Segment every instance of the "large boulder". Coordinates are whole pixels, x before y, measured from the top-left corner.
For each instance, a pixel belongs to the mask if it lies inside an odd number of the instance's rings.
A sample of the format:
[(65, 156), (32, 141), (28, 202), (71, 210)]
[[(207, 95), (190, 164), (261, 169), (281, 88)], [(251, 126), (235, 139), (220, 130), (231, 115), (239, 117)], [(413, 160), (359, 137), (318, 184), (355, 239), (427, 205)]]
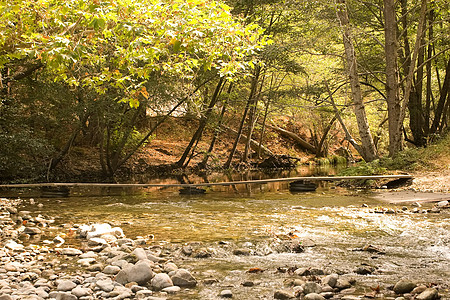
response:
[(150, 281), (153, 277), (153, 273), (150, 262), (146, 260), (142, 260), (133, 265), (129, 266), (121, 270), (116, 276), (115, 280), (120, 284), (124, 285), (130, 282), (135, 282), (140, 285), (144, 285)]
[(160, 290), (169, 287), (173, 286), (173, 283), (170, 277), (165, 273), (159, 273), (155, 275), (151, 281), (151, 286), (157, 290)]
[(171, 278), (174, 285), (182, 287), (192, 287), (196, 286), (197, 282), (197, 280), (193, 277), (191, 273), (185, 269), (178, 269), (175, 273)]

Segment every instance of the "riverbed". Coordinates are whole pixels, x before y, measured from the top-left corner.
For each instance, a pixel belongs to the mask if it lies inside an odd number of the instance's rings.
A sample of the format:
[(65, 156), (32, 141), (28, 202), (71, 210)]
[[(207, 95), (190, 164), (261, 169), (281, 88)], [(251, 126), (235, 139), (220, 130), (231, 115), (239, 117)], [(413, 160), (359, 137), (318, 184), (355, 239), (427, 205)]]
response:
[[(403, 277), (418, 283), (439, 284), (448, 289), (450, 273), (450, 234), (449, 209), (443, 209), (436, 213), (428, 212), (435, 203), (425, 203), (420, 208), (414, 202), (391, 204), (376, 191), (350, 190), (323, 183), (315, 192), (291, 193), (287, 184), (274, 183), (267, 185), (249, 185), (238, 187), (219, 187), (209, 188), (204, 195), (180, 195), (177, 189), (138, 189), (76, 190), (67, 198), (36, 198), (32, 201), (25, 199), (21, 208), (39, 214), (56, 217), (54, 229), (47, 231), (42, 240), (49, 239), (77, 224), (106, 222), (122, 228), (127, 237), (134, 238), (138, 236), (149, 238), (151, 245), (158, 245), (179, 253), (174, 260), (192, 271), (200, 281), (214, 278), (218, 283), (201, 285), (194, 289), (183, 290), (169, 299), (215, 299), (222, 289), (231, 289), (235, 299), (273, 299), (273, 290), (286, 287), (288, 281), (295, 277), (288, 271), (295, 268), (318, 269), (328, 273), (344, 274), (356, 279), (358, 294), (363, 294), (378, 285), (385, 289)], [(278, 245), (293, 238), (300, 241), (303, 248), (302, 252), (280, 251)], [(81, 240), (67, 236), (65, 244), (82, 247)], [(195, 255), (183, 255), (182, 247), (190, 247)], [(367, 274), (358, 274), (358, 268), (370, 270)], [(253, 287), (243, 287), (244, 282), (253, 282)], [(249, 272), (252, 268), (262, 270), (256, 274)], [(448, 292), (445, 288), (439, 291), (448, 297)], [(242, 254), (235, 250), (246, 250)]]

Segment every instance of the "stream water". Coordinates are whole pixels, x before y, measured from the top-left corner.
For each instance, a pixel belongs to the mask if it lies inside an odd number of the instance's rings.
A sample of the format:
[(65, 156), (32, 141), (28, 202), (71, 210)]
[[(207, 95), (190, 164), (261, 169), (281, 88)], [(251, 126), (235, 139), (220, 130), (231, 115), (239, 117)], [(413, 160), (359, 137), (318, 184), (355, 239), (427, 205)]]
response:
[[(319, 187), (316, 192), (300, 193), (290, 193), (286, 182), (271, 184), (208, 188), (205, 195), (180, 195), (177, 188), (159, 189), (111, 189), (99, 191), (85, 190), (74, 191), (69, 198), (40, 198), (35, 201), (43, 204), (38, 213), (56, 217), (56, 224), (79, 224), (91, 222), (109, 222), (122, 228), (128, 237), (153, 235), (152, 245), (165, 245), (169, 248), (178, 249), (183, 245), (190, 245), (213, 255), (206, 258), (196, 258), (181, 255), (177, 256), (176, 263), (192, 271), (199, 280), (212, 277), (219, 279), (217, 284), (200, 286), (191, 290), (187, 290), (169, 299), (216, 299), (221, 289), (233, 289), (234, 299), (273, 299), (273, 290), (285, 287), (285, 280), (293, 276), (280, 272), (279, 268), (292, 267), (318, 268), (330, 272), (346, 274), (357, 279), (359, 289), (364, 290), (377, 285), (386, 286), (394, 283), (404, 277), (423, 283), (439, 283), (447, 286), (450, 275), (450, 215), (447, 209), (438, 214), (424, 213), (412, 213), (413, 206), (408, 206), (406, 211), (401, 211), (402, 205), (393, 205), (375, 198), (373, 192), (351, 191), (328, 184)], [(279, 253), (271, 250), (271, 245), (289, 234), (296, 234), (306, 247), (303, 253)], [(356, 275), (353, 270), (362, 265), (373, 266), (376, 270), (372, 275)], [(354, 250), (369, 244), (382, 249), (386, 254), (380, 254)], [(233, 249), (246, 248), (252, 251), (250, 256), (233, 256)], [(394, 214), (376, 213), (381, 207), (399, 210)], [(249, 268), (259, 268), (266, 271), (259, 274), (248, 274)], [(248, 280), (257, 282), (253, 287), (243, 287), (242, 283)], [(36, 211), (36, 206), (23, 208)]]

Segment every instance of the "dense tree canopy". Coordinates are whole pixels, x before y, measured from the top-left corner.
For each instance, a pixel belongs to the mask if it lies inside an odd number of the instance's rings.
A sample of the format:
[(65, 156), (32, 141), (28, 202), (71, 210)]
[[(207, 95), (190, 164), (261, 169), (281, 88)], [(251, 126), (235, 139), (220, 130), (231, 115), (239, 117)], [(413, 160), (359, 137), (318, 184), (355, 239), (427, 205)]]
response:
[[(425, 146), (436, 137), (446, 133), (450, 111), (450, 71), (448, 21), (450, 17), (448, 3), (442, 0), (363, 1), (343, 0), (332, 1), (232, 0), (226, 2), (203, 0), (184, 1), (130, 0), (91, 1), (74, 0), (62, 1), (49, 0), (31, 1), (0, 1), (0, 157), (0, 166), (6, 179), (19, 176), (24, 169), (49, 176), (73, 145), (97, 148), (104, 175), (111, 176), (151, 139), (156, 129), (172, 114), (194, 118), (197, 124), (177, 165), (185, 168), (196, 154), (204, 152), (203, 168), (213, 153), (216, 141), (224, 131), (233, 138), (225, 168), (240, 160), (246, 163), (255, 151), (258, 157), (272, 152), (264, 146), (269, 130), (286, 138), (299, 149), (321, 157), (341, 147), (369, 161), (384, 155), (395, 155), (405, 146)], [(207, 149), (197, 148), (207, 130), (214, 133)], [(141, 126), (149, 115), (158, 116), (157, 122), (150, 126)], [(242, 153), (236, 156), (236, 149), (242, 146)]]

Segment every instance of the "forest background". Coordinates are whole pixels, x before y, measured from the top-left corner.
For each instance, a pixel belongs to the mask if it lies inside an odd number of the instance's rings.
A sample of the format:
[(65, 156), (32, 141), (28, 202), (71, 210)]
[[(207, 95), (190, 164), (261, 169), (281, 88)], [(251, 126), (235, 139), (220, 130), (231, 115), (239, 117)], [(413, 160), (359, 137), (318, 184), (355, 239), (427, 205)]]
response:
[(99, 180), (110, 179), (131, 172), (148, 172), (154, 164), (171, 163), (158, 171), (182, 170), (194, 165), (199, 169), (212, 168), (230, 169), (279, 154), (310, 159), (332, 156), (378, 163), (382, 157), (409, 163), (405, 148), (426, 147), (442, 138), (446, 136), (450, 111), (449, 3), (443, 0), (325, 1), (263, 1), (249, 0), (220, 2), (203, 0), (183, 1), (124, 0), (94, 1), (9, 0), (0, 2), (0, 179), (5, 182), (53, 180)]

